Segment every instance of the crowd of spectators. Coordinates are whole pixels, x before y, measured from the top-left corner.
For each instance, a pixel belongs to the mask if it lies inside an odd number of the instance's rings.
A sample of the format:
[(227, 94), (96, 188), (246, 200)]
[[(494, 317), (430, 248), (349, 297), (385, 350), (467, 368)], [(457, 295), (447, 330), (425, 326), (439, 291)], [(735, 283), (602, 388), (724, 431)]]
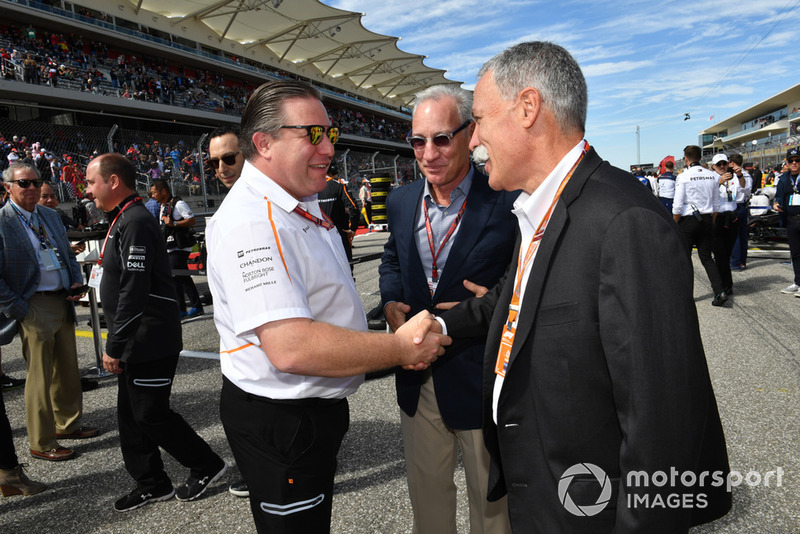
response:
[[(172, 64), (162, 57), (136, 56), (81, 35), (52, 33), (30, 26), (24, 29), (14, 26), (0, 26), (0, 53), (3, 77), (34, 84), (41, 84), (148, 102), (158, 103), (240, 116), (254, 87), (242, 81), (226, 79), (221, 73)], [(402, 142), (409, 129), (409, 122), (329, 104), (332, 122), (338, 125), (343, 133), (384, 140)]]

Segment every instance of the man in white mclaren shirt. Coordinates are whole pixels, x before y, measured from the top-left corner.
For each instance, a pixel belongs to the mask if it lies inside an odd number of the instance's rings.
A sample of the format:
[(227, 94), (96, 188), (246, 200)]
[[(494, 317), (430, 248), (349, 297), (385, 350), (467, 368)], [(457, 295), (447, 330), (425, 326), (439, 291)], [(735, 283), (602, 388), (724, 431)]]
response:
[(265, 83), (251, 95), (242, 118), (240, 148), (246, 162), (240, 179), (208, 225), (209, 281), (215, 304), (215, 322), (219, 331), (222, 374), (221, 417), (236, 462), (250, 491), (251, 507), (258, 533), (329, 532), (336, 455), (350, 421), (346, 397), (356, 391), (366, 372), (400, 365), (410, 369), (424, 369), (442, 353), (450, 338), (435, 334), (414, 340), (417, 325), (430, 324), (432, 314), (422, 311), (394, 334), (368, 334), (365, 316), (336, 227), (321, 212), (315, 195), (326, 186), (326, 172), (334, 154), (333, 144), (338, 138), (338, 128), (332, 126), (316, 89), (299, 81)]

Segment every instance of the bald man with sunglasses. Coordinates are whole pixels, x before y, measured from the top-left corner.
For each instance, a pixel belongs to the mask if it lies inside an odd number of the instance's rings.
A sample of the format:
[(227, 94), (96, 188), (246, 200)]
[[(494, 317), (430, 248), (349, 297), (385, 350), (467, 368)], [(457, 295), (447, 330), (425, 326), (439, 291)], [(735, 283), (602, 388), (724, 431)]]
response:
[(442, 354), (450, 339), (443, 335), (416, 339), (411, 334), (418, 324), (430, 326), (431, 313), (422, 313), (394, 335), (368, 333), (365, 314), (335, 225), (321, 212), (316, 194), (323, 190), (340, 130), (331, 124), (318, 91), (304, 82), (286, 81), (263, 84), (249, 99), (241, 123), (240, 149), (246, 161), (241, 176), (207, 227), (209, 285), (215, 302), (214, 319), (220, 335), (220, 357), (223, 380), (220, 412), (225, 432), (240, 471), (249, 490), (251, 508), (258, 533), (325, 533), (330, 529), (332, 495), (337, 453), (350, 422), (347, 396), (355, 392), (364, 379), (364, 373), (400, 365), (423, 369)]

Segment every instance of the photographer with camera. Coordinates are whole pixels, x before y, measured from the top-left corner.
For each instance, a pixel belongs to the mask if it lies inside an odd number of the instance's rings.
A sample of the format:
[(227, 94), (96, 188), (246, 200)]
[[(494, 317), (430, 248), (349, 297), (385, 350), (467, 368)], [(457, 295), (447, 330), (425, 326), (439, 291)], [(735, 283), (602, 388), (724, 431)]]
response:
[(707, 274), (715, 296), (712, 302), (713, 306), (722, 306), (728, 297), (724, 290), (719, 271), (712, 257), (713, 228), (715, 219), (720, 210), (720, 202), (718, 177), (716, 173), (701, 166), (700, 161), (702, 153), (700, 146), (690, 145), (684, 148), (685, 169), (676, 179), (674, 200), (672, 213), (682, 232), (687, 244), (687, 251), (690, 256), (695, 245), (702, 264)]
[[(179, 198), (173, 196), (166, 182), (161, 179), (157, 179), (152, 182), (150, 194), (161, 206), (159, 217), (161, 228), (165, 237), (171, 270), (188, 271), (188, 259), (193, 247), (197, 242), (192, 230), (195, 223), (195, 217), (187, 203)], [(175, 282), (180, 310), (181, 319), (193, 318), (204, 314), (203, 308), (198, 291), (191, 277), (187, 274), (173, 275)], [(185, 292), (189, 298), (189, 308), (188, 312), (184, 296)]]
[(740, 190), (745, 189), (746, 183), (744, 176), (737, 176), (734, 169), (730, 166), (727, 156), (720, 152), (712, 158), (711, 164), (718, 177), (720, 201), (720, 211), (715, 220), (712, 248), (715, 262), (719, 271), (724, 293), (728, 297), (733, 293), (730, 261), (731, 253), (738, 234), (739, 222), (737, 200)]

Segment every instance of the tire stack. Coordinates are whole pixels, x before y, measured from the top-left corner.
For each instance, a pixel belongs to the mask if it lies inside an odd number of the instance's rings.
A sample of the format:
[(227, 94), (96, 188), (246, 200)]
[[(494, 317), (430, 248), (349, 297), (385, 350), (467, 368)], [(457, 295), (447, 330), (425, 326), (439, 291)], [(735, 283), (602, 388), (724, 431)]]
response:
[(371, 223), (374, 225), (381, 225), (386, 226), (388, 222), (386, 207), (386, 199), (391, 188), (392, 177), (375, 176), (370, 178), (372, 202), (372, 219)]

